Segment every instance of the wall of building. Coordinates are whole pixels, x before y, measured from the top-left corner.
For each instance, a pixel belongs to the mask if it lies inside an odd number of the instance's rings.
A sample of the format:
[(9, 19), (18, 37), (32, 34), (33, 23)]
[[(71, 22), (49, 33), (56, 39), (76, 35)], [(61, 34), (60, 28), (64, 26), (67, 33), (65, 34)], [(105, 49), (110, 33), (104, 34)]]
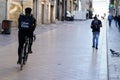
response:
[[(2, 20), (7, 19), (9, 19), (13, 21), (12, 23), (13, 24), (11, 25), (16, 27), (18, 23), (17, 20), (18, 22), (18, 18), (21, 13), (24, 13), (24, 9), (27, 7), (31, 7), (33, 9), (32, 13), (37, 20), (38, 25), (45, 24), (55, 23), (56, 17), (56, 0), (23, 0), (22, 4), (21, 1), (22, 0), (0, 0), (0, 6), (1, 10), (0, 15), (1, 20), (0, 18), (0, 25), (2, 22)], [(52, 4), (52, 6), (50, 2), (50, 1), (54, 1)], [(23, 3), (23, 8), (22, 6)]]
[(56, 20), (55, 16), (56, 12), (55, 14), (56, 6), (56, 1), (54, 0), (53, 4), (51, 5), (50, 1), (48, 0), (34, 0), (37, 1), (33, 3), (37, 3), (33, 6), (37, 6), (32, 9), (34, 9), (34, 13), (36, 17), (38, 25), (45, 24), (55, 23), (55, 18)]
[[(23, 5), (23, 9), (20, 1), (21, 0), (11, 0), (9, 4), (10, 4), (9, 7), (9, 12), (8, 10), (9, 15), (9, 19), (13, 21), (12, 24), (13, 22), (13, 26), (17, 26), (18, 22), (18, 18), (20, 14), (26, 12), (23, 10), (27, 7), (31, 7), (33, 10), (33, 1), (31, 0), (32, 1), (28, 0), (24, 0)], [(33, 11), (32, 12), (33, 14)]]
[(89, 8), (88, 4), (89, 6), (89, 1), (87, 0), (81, 0), (81, 11), (84, 11), (88, 9)]
[(56, 0), (51, 0), (50, 5), (50, 21), (51, 23), (55, 23), (56, 19)]
[(6, 0), (0, 0), (0, 29), (1, 31), (2, 21), (7, 18), (7, 13), (6, 15), (7, 9), (7, 7)]
[(62, 0), (56, 0), (56, 11), (55, 9), (56, 13), (55, 11), (56, 15), (56, 19), (61, 21), (62, 19), (62, 8), (63, 10), (62, 5), (63, 4)]
[(73, 0), (67, 0), (67, 11), (72, 12), (73, 12)]
[[(81, 0), (81, 10), (84, 11), (88, 9), (89, 9), (90, 6), (90, 4), (92, 9), (92, 4), (93, 0)], [(91, 5), (90, 3), (91, 1)]]
[[(0, 13), (0, 19), (1, 17), (0, 23), (2, 23), (2, 20), (7, 19), (9, 19), (13, 21), (12, 24), (13, 22), (13, 26), (17, 27), (18, 21), (17, 23), (18, 18), (21, 13), (24, 13), (24, 9), (27, 7), (31, 7), (33, 9), (32, 14), (33, 14), (37, 21), (37, 23), (38, 25), (45, 24), (55, 23), (56, 19), (56, 17), (60, 20), (64, 19), (63, 18), (63, 13), (65, 12), (64, 10), (69, 10), (69, 11), (73, 12), (74, 8), (73, 0), (64, 0), (66, 1), (62, 0), (0, 0), (0, 7), (2, 11)], [(51, 1), (55, 1), (53, 2), (51, 4)], [(55, 5), (58, 3), (60, 5)], [(56, 15), (56, 13), (58, 14), (60, 15)], [(22, 3), (20, 2), (23, 1)], [(65, 1), (65, 5), (64, 3)], [(23, 7), (22, 5), (23, 3)], [(64, 9), (63, 11), (63, 7)], [(68, 7), (65, 7), (66, 6)]]

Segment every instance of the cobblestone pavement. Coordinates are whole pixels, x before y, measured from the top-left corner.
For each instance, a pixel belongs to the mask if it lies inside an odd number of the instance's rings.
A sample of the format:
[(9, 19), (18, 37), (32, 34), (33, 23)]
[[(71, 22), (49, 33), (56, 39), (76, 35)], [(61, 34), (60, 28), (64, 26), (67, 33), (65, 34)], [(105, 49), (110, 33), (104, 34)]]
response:
[(119, 57), (115, 55), (113, 56), (110, 51), (110, 49), (112, 49), (116, 51), (120, 51), (120, 32), (118, 30), (118, 26), (117, 28), (114, 24), (114, 20), (112, 23), (112, 26), (111, 27), (107, 26), (109, 28), (107, 30), (108, 34), (107, 32), (108, 36), (108, 61), (109, 59), (108, 63), (109, 69), (108, 67), (109, 71), (109, 80), (120, 80), (120, 57)]
[(92, 33), (90, 28), (90, 24), (91, 20), (88, 20), (84, 21), (73, 21), (67, 22), (67, 21), (49, 25), (43, 25), (37, 28), (35, 32), (37, 38), (33, 46), (33, 54), (30, 54), (28, 60), (27, 64), (24, 66), (23, 71), (19, 71), (19, 67), (16, 63), (17, 59), (17, 49), (18, 45), (17, 40), (17, 30), (16, 28), (12, 29), (11, 35), (0, 35), (0, 80), (108, 80), (107, 67), (107, 62), (106, 35), (106, 23), (107, 22), (103, 21), (103, 27), (101, 30), (101, 32), (99, 40), (99, 45), (98, 50), (93, 49), (92, 46)]

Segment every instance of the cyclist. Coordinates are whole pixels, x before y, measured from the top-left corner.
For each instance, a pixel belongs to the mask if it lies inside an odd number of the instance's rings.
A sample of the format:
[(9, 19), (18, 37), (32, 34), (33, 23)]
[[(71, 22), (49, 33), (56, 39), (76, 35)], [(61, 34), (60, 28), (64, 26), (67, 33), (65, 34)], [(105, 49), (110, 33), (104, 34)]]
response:
[(29, 38), (29, 45), (30, 45), (28, 50), (30, 54), (31, 52), (32, 54), (32, 48), (31, 50), (33, 39), (33, 34), (36, 27), (36, 20), (31, 14), (32, 9), (29, 7), (28, 6), (25, 10), (25, 16), (24, 14), (20, 14), (19, 18), (18, 19), (18, 30), (19, 28), (18, 35), (18, 44), (19, 42), (18, 49), (18, 59), (17, 64), (21, 64), (22, 53), (21, 55), (23, 47), (23, 46), (25, 42), (25, 37), (28, 36)]

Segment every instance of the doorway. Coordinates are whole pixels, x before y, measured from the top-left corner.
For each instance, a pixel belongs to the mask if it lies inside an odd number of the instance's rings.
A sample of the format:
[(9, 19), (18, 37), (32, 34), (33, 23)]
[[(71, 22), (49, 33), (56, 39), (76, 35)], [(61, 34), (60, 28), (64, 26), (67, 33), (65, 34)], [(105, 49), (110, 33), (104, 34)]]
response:
[(51, 6), (51, 11), (50, 18), (51, 24), (53, 21), (53, 14), (54, 8), (55, 7)]

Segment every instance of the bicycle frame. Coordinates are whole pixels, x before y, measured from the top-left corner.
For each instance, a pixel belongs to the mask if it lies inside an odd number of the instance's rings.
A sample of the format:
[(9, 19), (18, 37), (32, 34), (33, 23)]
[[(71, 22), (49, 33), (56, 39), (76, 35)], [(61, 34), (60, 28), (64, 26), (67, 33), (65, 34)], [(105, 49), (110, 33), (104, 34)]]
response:
[(26, 62), (28, 58), (28, 54), (29, 42), (29, 37), (26, 36), (25, 38), (25, 42), (23, 46), (22, 53), (21, 63), (20, 65), (20, 69), (21, 71)]
[[(22, 53), (21, 63), (20, 66), (20, 70), (22, 70), (24, 65), (25, 65), (28, 58), (29, 51), (28, 50), (28, 49), (30, 45), (29, 43), (30, 39), (27, 35), (25, 38), (25, 42), (23, 46)], [(37, 40), (36, 39), (36, 35), (33, 35), (33, 41)]]

